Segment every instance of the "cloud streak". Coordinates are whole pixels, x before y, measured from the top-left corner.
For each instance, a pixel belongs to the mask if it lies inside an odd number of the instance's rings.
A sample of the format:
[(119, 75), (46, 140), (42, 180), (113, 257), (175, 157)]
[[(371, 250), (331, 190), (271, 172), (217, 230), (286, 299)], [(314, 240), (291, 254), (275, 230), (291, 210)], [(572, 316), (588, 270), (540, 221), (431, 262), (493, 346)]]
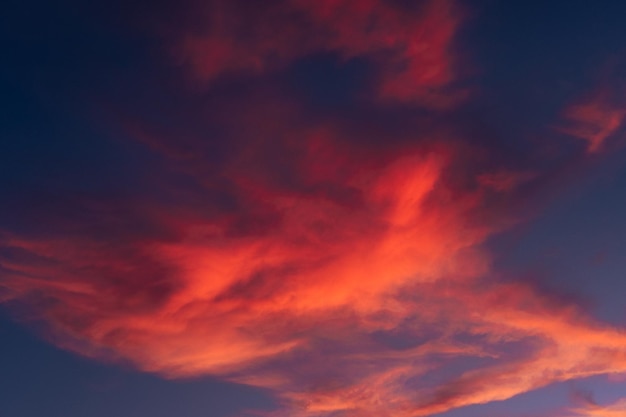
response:
[(626, 112), (623, 106), (611, 99), (612, 95), (601, 89), (591, 97), (570, 106), (564, 113), (564, 117), (567, 121), (568, 125), (559, 129), (563, 132), (572, 136), (585, 140), (587, 143), (587, 149), (589, 153), (595, 153), (600, 151), (606, 146), (605, 142), (619, 131), (623, 123)]

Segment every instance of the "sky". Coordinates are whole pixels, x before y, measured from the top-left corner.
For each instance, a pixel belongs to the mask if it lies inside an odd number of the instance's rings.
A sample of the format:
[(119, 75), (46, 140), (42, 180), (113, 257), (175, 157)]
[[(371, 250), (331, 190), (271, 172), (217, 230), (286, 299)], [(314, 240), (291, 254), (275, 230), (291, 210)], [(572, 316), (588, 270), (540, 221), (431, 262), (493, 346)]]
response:
[(625, 3), (610, 1), (386, 0), (200, 0), (76, 1), (9, 0), (0, 14), (0, 107), (0, 417), (433, 417), (621, 417), (626, 415), (626, 160), (626, 54)]

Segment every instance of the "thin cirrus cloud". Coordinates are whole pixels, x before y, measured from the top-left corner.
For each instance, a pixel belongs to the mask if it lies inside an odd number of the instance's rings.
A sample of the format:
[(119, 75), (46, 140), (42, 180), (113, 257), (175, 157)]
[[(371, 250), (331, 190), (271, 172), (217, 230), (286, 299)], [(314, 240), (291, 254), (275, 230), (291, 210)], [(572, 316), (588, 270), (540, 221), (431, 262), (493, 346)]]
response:
[(589, 153), (595, 153), (601, 151), (606, 145), (606, 141), (618, 133), (623, 123), (626, 112), (623, 106), (612, 97), (618, 94), (616, 92), (609, 94), (607, 90), (601, 90), (586, 99), (576, 103), (567, 108), (564, 113), (564, 118), (567, 124), (559, 129), (559, 130), (567, 134), (581, 139), (587, 141), (587, 149)]
[[(333, 0), (317, 1), (293, 0), (250, 11), (239, 2), (214, 1), (193, 9), (207, 27), (167, 31), (186, 72), (207, 91), (240, 78), (254, 85), (242, 91), (222, 90), (193, 112), (171, 114), (172, 118), (188, 122), (167, 130), (147, 117), (125, 116), (121, 122), (127, 134), (159, 157), (157, 168), (145, 173), (146, 187), (159, 190), (159, 197), (142, 194), (112, 198), (90, 193), (66, 195), (60, 210), (44, 205), (33, 209), (40, 226), (30, 234), (8, 229), (1, 234), (2, 300), (28, 308), (31, 319), (43, 323), (47, 337), (61, 347), (98, 360), (128, 361), (139, 369), (173, 378), (208, 375), (271, 389), (285, 405), (276, 416), (427, 416), (470, 405), (498, 401), (557, 382), (596, 375), (626, 373), (626, 331), (595, 321), (582, 308), (522, 283), (497, 279), (485, 242), (522, 219), (515, 205), (548, 177), (526, 161), (501, 161), (502, 149), (467, 132), (439, 122), (470, 96), (456, 85), (463, 81), (455, 42), (466, 13), (452, 1), (420, 2), (418, 6), (398, 2)], [(330, 52), (338, 55), (339, 65), (353, 58), (363, 58), (372, 73), (348, 120), (343, 114), (312, 114), (306, 102), (268, 74), (284, 72), (301, 57)], [(596, 104), (573, 106), (565, 118), (592, 125), (594, 131), (574, 127), (568, 132), (589, 140), (589, 151), (600, 151), (600, 144), (616, 130), (624, 112)], [(576, 410), (590, 416), (608, 416), (614, 408)], [(386, 105), (405, 105), (400, 115), (389, 116)]]

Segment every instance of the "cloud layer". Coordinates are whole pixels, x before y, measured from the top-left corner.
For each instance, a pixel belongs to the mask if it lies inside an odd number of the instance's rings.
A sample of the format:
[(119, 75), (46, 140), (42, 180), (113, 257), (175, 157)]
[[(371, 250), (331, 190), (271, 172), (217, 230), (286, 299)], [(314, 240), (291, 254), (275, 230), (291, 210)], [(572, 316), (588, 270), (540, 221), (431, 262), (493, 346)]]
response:
[[(6, 229), (0, 235), (0, 298), (27, 313), (53, 343), (90, 358), (128, 362), (139, 369), (173, 378), (208, 375), (272, 389), (286, 407), (276, 413), (292, 416), (429, 416), (455, 408), (501, 400), (556, 382), (596, 375), (626, 372), (626, 332), (592, 320), (580, 306), (522, 283), (498, 276), (484, 242), (523, 219), (520, 207), (550, 183), (556, 168), (543, 173), (533, 161), (507, 152), (506, 147), (484, 137), (456, 110), (472, 97), (467, 81), (469, 62), (456, 45), (468, 12), (453, 1), (292, 0), (251, 7), (247, 2), (217, 1), (186, 4), (190, 16), (159, 30), (194, 94), (173, 97), (185, 105), (159, 104), (156, 114), (121, 106), (114, 123), (155, 162), (140, 174), (141, 192), (105, 195), (83, 190), (17, 203), (28, 230)], [(573, 161), (601, 151), (607, 139), (619, 131), (625, 110), (599, 98), (565, 109), (562, 132), (587, 140), (587, 151), (575, 155)], [(340, 94), (347, 105), (320, 106), (289, 77), (306, 58), (322, 62), (337, 72), (354, 63), (359, 71), (346, 75), (329, 97)], [(613, 409), (578, 409), (581, 415), (612, 416)], [(365, 74), (354, 92), (348, 85), (359, 72)]]

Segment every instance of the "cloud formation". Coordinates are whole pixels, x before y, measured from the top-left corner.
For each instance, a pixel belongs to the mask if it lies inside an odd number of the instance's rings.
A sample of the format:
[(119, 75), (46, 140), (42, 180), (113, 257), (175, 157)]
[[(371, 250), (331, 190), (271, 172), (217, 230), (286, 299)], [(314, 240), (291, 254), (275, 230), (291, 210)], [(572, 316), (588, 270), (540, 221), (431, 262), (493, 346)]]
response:
[(626, 412), (626, 399), (621, 399), (611, 404), (604, 406), (591, 402), (586, 403), (584, 406), (577, 408), (573, 410), (574, 416), (589, 417), (618, 417), (623, 416)]
[[(187, 75), (202, 86), (202, 99), (193, 96), (183, 109), (163, 105), (160, 115), (119, 111), (124, 134), (157, 161), (141, 177), (142, 192), (105, 195), (87, 191), (40, 197), (36, 204), (15, 203), (29, 228), (3, 231), (0, 235), (0, 299), (27, 310), (29, 319), (41, 323), (48, 338), (61, 347), (96, 359), (129, 362), (139, 369), (173, 378), (208, 375), (272, 389), (284, 404), (284, 416), (428, 416), (456, 408), (506, 399), (556, 382), (596, 375), (626, 372), (626, 332), (595, 321), (579, 307), (526, 284), (499, 278), (484, 242), (521, 220), (518, 205), (550, 176), (486, 140), (462, 123), (454, 110), (468, 96), (455, 43), (466, 13), (453, 1), (297, 0), (272, 2), (266, 7), (250, 7), (248, 2), (216, 1), (188, 5), (202, 24), (166, 30)], [(321, 112), (284, 80), (299, 61), (311, 56), (339, 69), (356, 58), (369, 75), (357, 94), (346, 91), (349, 107)], [(624, 112), (594, 102), (572, 106), (564, 114), (574, 125), (566, 131), (588, 141), (592, 153), (620, 126)]]
[(623, 123), (626, 112), (624, 105), (617, 102), (611, 97), (613, 95), (604, 90), (600, 90), (592, 96), (573, 105), (566, 109), (564, 113), (564, 117), (568, 123), (568, 125), (560, 129), (562, 132), (587, 141), (587, 152), (594, 153), (601, 151), (607, 140), (618, 132)]
[(371, 92), (377, 98), (404, 101), (418, 101), (438, 106), (447, 106), (461, 99), (466, 93), (453, 87), (461, 72), (458, 65), (459, 57), (455, 50), (455, 38), (466, 15), (454, 1), (425, 1), (404, 4), (377, 0), (351, 1), (324, 0), (320, 1), (294, 0), (290, 1), (275, 1), (261, 7), (251, 7), (248, 2), (210, 1), (199, 12), (207, 19), (199, 30), (182, 29), (179, 35), (181, 47), (176, 50), (179, 57), (187, 65), (198, 80), (207, 82), (229, 73), (260, 73), (279, 69), (295, 59), (318, 53), (337, 53), (344, 60), (365, 56), (376, 67), (376, 81)]

